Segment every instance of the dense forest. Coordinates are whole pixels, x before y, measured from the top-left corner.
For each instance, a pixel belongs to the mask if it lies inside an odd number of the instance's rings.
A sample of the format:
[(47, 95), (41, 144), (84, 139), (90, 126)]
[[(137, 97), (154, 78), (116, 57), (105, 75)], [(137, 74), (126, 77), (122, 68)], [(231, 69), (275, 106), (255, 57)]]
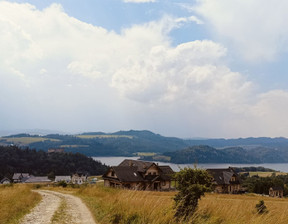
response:
[(16, 146), (0, 146), (0, 179), (4, 176), (11, 178), (13, 173), (20, 172), (32, 174), (37, 176), (46, 175), (50, 177), (54, 177), (56, 175), (70, 175), (77, 171), (83, 171), (87, 172), (91, 175), (101, 175), (107, 170), (107, 166), (104, 165), (97, 161), (94, 161), (93, 159), (79, 153), (49, 153), (42, 151), (31, 150), (28, 148), (22, 149)]

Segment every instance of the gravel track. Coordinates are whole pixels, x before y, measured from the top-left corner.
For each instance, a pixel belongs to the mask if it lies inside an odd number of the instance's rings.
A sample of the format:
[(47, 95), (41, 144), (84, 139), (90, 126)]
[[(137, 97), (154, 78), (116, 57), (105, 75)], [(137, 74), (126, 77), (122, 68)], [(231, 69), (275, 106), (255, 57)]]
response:
[[(55, 224), (59, 223), (64, 224), (64, 223), (71, 224), (96, 224), (90, 212), (86, 206), (81, 200), (81, 199), (72, 195), (46, 190), (35, 190), (35, 192), (41, 194), (42, 198), (41, 202), (30, 212), (32, 213), (27, 214), (20, 223), (23, 224)], [(54, 215), (58, 210), (61, 204), (65, 204), (64, 212), (61, 209), (62, 216), (60, 221), (54, 220), (52, 221)]]

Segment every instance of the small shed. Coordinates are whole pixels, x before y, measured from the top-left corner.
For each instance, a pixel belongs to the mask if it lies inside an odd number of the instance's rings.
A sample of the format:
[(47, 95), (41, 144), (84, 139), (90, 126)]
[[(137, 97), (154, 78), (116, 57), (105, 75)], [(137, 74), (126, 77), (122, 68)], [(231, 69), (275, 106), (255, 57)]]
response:
[(53, 182), (57, 183), (63, 181), (67, 183), (71, 183), (71, 176), (55, 176), (55, 181)]
[(11, 182), (11, 180), (6, 177), (4, 177), (0, 182), (0, 184), (10, 184)]
[(46, 176), (35, 176), (31, 175), (24, 183), (49, 183), (52, 181)]
[(274, 187), (270, 187), (269, 192), (269, 196), (272, 197), (276, 197), (283, 198), (283, 188), (278, 186)]
[(23, 182), (28, 179), (30, 175), (28, 174), (30, 173), (14, 173), (12, 179), (14, 183), (18, 183)]

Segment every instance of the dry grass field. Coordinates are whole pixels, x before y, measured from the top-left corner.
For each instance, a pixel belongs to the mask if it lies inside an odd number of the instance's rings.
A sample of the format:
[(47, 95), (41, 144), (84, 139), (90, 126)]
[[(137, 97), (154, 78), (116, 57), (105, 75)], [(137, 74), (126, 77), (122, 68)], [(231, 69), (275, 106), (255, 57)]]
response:
[[(115, 223), (124, 224), (130, 223), (137, 224), (160, 224), (164, 223), (171, 224), (182, 223), (205, 224), (288, 224), (288, 218), (287, 213), (288, 211), (288, 199), (271, 198), (263, 196), (251, 195), (238, 195), (208, 194), (199, 201), (199, 207), (196, 214), (187, 222), (176, 221), (173, 216), (174, 212), (173, 207), (174, 203), (173, 198), (176, 192), (159, 192), (137, 191), (114, 189), (101, 186), (90, 186), (77, 189), (68, 188), (64, 191), (69, 191), (74, 193), (82, 199), (90, 209), (99, 224)], [(269, 212), (262, 215), (257, 214), (255, 206), (260, 200), (264, 200), (266, 206)]]
[(41, 199), (41, 196), (31, 191), (31, 185), (18, 184), (12, 186), (0, 185), (0, 223), (3, 224), (15, 224), (19, 222), (19, 218), (20, 220), (25, 214), (29, 213), (30, 209), (36, 205)]
[[(174, 203), (173, 198), (176, 192), (155, 192), (126, 190), (107, 188), (100, 184), (91, 186), (83, 186), (76, 188), (49, 187), (48, 189), (73, 194), (80, 197), (88, 207), (99, 224), (117, 223), (120, 224), (177, 224), (191, 223), (196, 224), (284, 224), (288, 223), (288, 199), (271, 198), (249, 194), (250, 195), (238, 195), (208, 194), (199, 201), (199, 207), (196, 213), (188, 222), (174, 220)], [(13, 187), (0, 187), (0, 223), (16, 224), (21, 217), (26, 213), (40, 200), (40, 196), (31, 192), (31, 186), (23, 185), (18, 184)], [(257, 214), (255, 206), (260, 200), (264, 200), (266, 206), (269, 212), (261, 215)]]

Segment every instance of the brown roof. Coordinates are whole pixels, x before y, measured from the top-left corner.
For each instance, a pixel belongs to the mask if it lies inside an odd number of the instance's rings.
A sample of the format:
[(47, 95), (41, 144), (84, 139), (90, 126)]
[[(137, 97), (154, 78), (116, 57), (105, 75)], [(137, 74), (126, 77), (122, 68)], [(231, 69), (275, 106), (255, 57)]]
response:
[(121, 162), (118, 166), (131, 166), (139, 168), (136, 170), (139, 172), (144, 172), (152, 165), (156, 163), (144, 161), (138, 160), (133, 160), (125, 159), (125, 160)]
[(175, 172), (174, 172), (170, 166), (159, 166), (159, 167), (162, 172), (160, 176), (161, 176), (161, 179), (166, 180), (170, 180), (172, 179)]
[(232, 176), (235, 176), (237, 180), (232, 183), (239, 184), (240, 182), (237, 174), (232, 168), (228, 168), (226, 169), (207, 169), (207, 170), (213, 177), (215, 182), (219, 185), (227, 185), (231, 184), (230, 180)]
[(271, 189), (274, 191), (283, 191), (283, 188), (279, 186), (275, 186), (270, 188)]
[(114, 166), (116, 167), (112, 167), (118, 179), (122, 182), (133, 182), (144, 181), (144, 179), (141, 174), (137, 171), (137, 167), (123, 166)]
[[(175, 173), (174, 172), (169, 166), (157, 166), (155, 163), (151, 162), (142, 161), (125, 159), (125, 160), (118, 165), (119, 166), (114, 166), (109, 169), (103, 176), (103, 178), (114, 178), (112, 177), (108, 177), (107, 175), (111, 169), (115, 172), (117, 178), (114, 179), (118, 179), (122, 182), (132, 182), (151, 181), (155, 181), (157, 177), (157, 179), (167, 180), (171, 180), (171, 174)], [(160, 174), (161, 175), (148, 175), (144, 178), (144, 174), (147, 169), (153, 165), (153, 164), (159, 168)]]

